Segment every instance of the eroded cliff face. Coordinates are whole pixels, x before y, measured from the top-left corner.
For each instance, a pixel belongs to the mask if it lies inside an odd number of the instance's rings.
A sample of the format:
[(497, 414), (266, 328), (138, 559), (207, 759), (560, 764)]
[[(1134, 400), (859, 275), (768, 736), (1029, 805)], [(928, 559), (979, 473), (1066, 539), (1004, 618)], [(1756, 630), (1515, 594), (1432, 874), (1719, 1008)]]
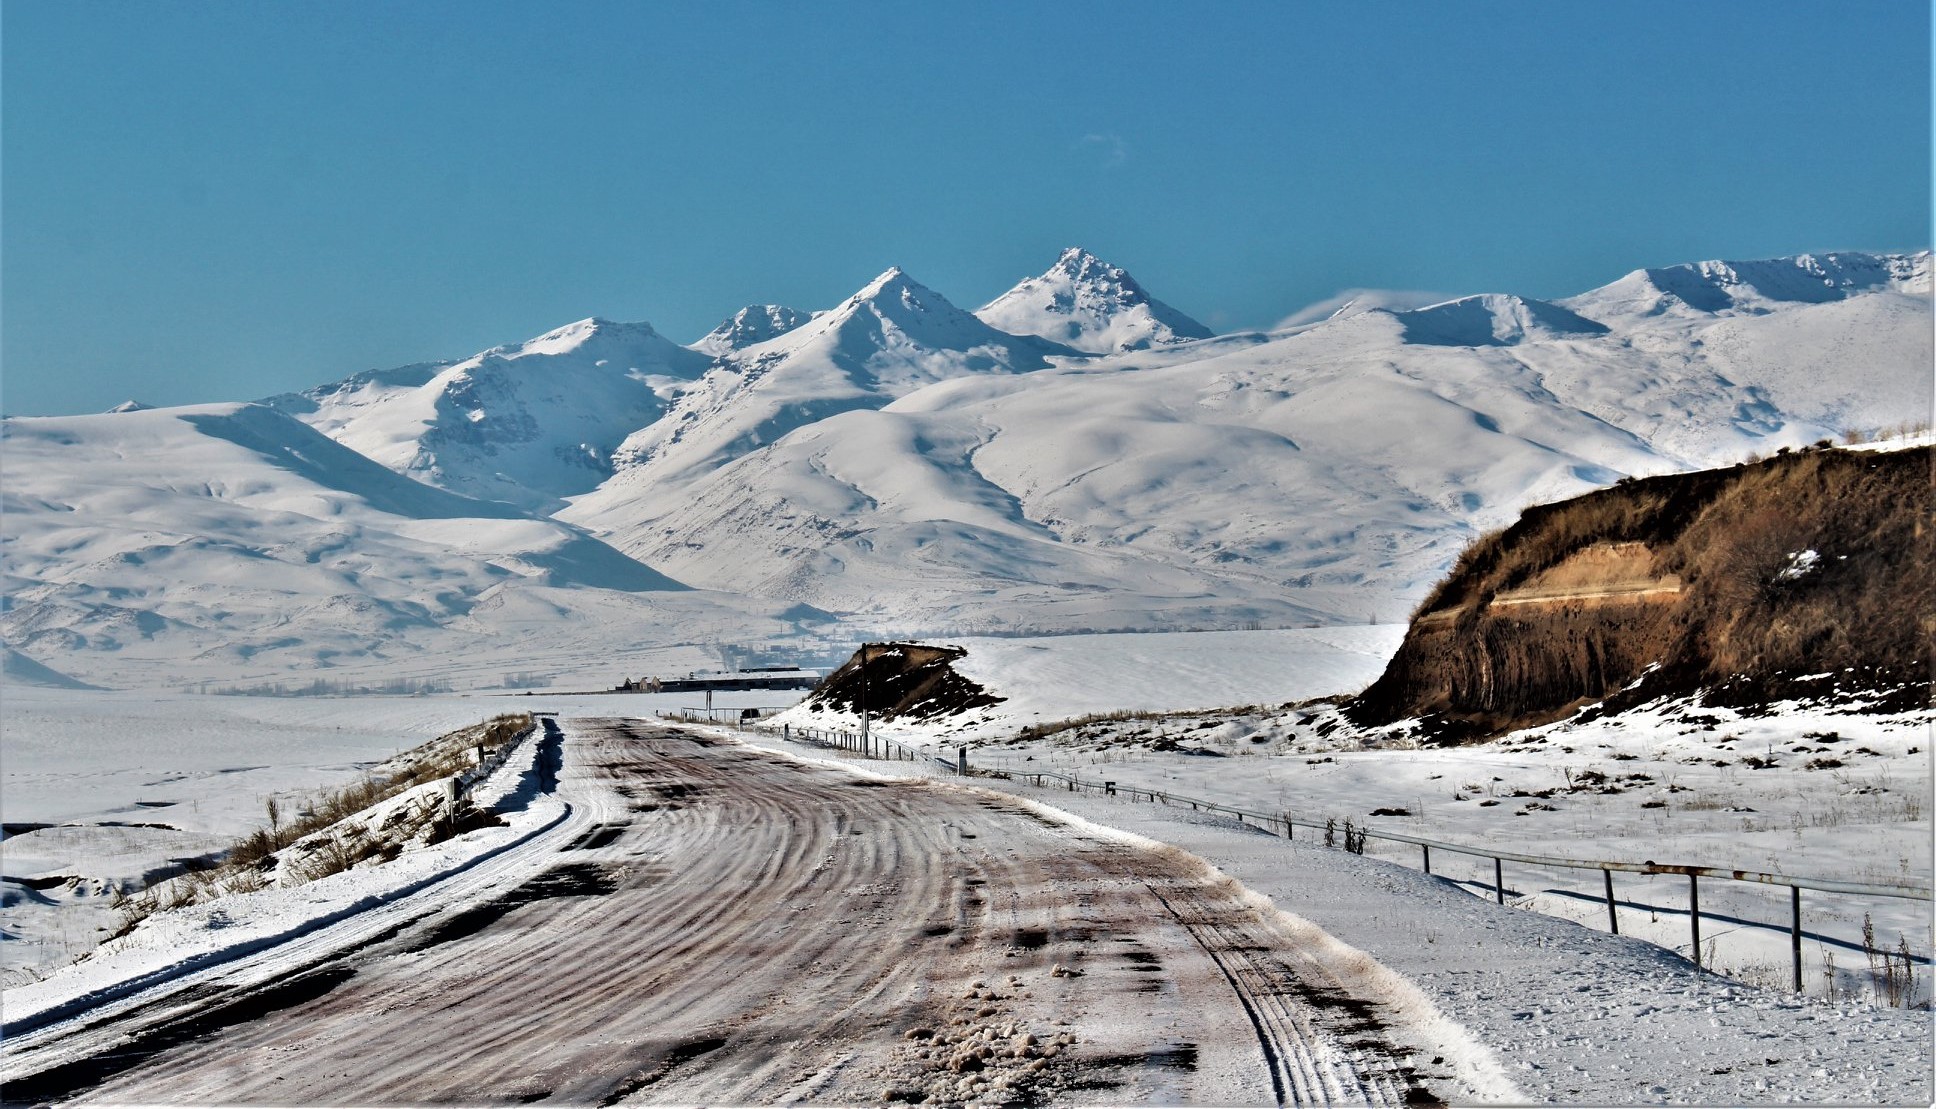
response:
[(1417, 717), (1443, 742), (1477, 738), (1550, 721), (1596, 701), (1611, 709), (1655, 697), (1701, 690), (1712, 701), (1748, 706), (1791, 697), (1841, 699), (1852, 705), (1900, 708), (1929, 703), (1932, 638), (1936, 631), (1936, 531), (1931, 528), (1932, 448), (1888, 452), (1812, 449), (1726, 469), (1634, 480), (1565, 502), (1529, 509), (1514, 526), (1476, 541), (1421, 609), (1384, 675), (1346, 708), (1362, 724), (1380, 724)]

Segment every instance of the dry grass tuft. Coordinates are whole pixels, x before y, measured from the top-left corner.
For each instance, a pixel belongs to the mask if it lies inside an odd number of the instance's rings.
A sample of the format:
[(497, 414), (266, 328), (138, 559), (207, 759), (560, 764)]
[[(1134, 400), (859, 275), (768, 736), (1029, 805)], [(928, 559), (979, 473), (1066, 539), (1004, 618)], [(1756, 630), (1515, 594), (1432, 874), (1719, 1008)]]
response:
[(115, 935), (125, 935), (152, 913), (266, 887), (280, 860), (285, 880), (299, 884), (344, 871), (369, 861), (394, 859), (406, 842), (420, 837), (430, 844), (498, 821), (461, 800), (456, 806), (420, 802), (375, 828), (355, 818), (375, 805), (425, 783), (452, 777), (475, 765), (474, 752), (499, 750), (533, 728), (533, 718), (527, 714), (505, 714), (471, 727), (448, 733), (389, 760), (369, 775), (336, 789), (321, 791), (291, 817), (285, 817), (285, 806), (273, 796), (265, 801), (266, 824), (233, 843), (214, 865), (184, 873), (117, 901), (123, 921)]

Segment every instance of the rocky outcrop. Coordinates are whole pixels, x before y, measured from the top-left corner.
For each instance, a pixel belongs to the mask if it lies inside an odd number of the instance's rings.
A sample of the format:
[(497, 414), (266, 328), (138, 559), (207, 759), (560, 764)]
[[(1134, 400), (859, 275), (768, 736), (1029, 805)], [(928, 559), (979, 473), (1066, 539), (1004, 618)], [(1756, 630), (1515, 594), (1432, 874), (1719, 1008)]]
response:
[(964, 648), (912, 643), (878, 643), (865, 645), (846, 662), (818, 684), (806, 700), (808, 706), (860, 714), (863, 710), (881, 722), (900, 719), (916, 721), (955, 714), (977, 707), (996, 704), (1003, 700), (954, 670), (952, 663), (967, 654)]
[(1575, 499), (1528, 510), (1514, 526), (1476, 541), (1417, 614), (1403, 644), (1380, 679), (1350, 703), (1346, 712), (1364, 725), (1418, 718), (1443, 742), (1479, 737), (1550, 721), (1596, 701), (1608, 709), (1665, 695), (1702, 691), (1710, 702), (1749, 707), (1798, 696), (1896, 710), (1930, 702), (1930, 640), (1936, 629), (1936, 533), (1931, 527), (1932, 448), (1885, 451), (1809, 449), (1731, 468), (1632, 480)]

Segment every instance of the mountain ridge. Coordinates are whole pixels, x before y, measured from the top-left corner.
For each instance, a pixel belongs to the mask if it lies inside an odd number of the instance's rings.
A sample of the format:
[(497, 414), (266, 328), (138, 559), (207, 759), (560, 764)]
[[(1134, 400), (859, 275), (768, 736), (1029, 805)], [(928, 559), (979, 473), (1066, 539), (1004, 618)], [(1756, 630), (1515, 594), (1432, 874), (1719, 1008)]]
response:
[[(184, 422), (181, 410), (125, 411), (73, 429), (10, 420), (9, 555), (31, 554), (6, 642), (76, 680), (102, 681), (99, 664), (71, 665), (72, 653), (157, 642), (206, 642), (216, 659), (288, 668), (384, 652), (443, 651), (466, 636), (506, 627), (542, 628), (569, 612), (591, 633), (714, 639), (717, 625), (783, 636), (837, 613), (876, 631), (1026, 632), (1362, 622), (1399, 615), (1427, 590), (1473, 534), (1508, 522), (1533, 501), (1562, 499), (1627, 478), (1727, 463), (1853, 430), (1900, 426), (1931, 410), (1929, 253), (1801, 256), (1638, 270), (1593, 291), (1551, 302), (1501, 292), (1420, 303), (1366, 293), (1322, 318), (1271, 332), (1239, 332), (1099, 352), (997, 329), (895, 267), (815, 314), (749, 305), (708, 335), (681, 347), (650, 326), (591, 317), (465, 358), (367, 371), (265, 404)], [(247, 615), (215, 602), (227, 576), (249, 584)], [(275, 634), (273, 613), (299, 613), (313, 644)], [(154, 452), (167, 484), (128, 462), (129, 453)], [(1064, 252), (1066, 272), (1106, 266), (1087, 252)], [(202, 539), (162, 524), (171, 518), (205, 527)], [(663, 578), (696, 588), (627, 590)], [(223, 635), (251, 653), (221, 657)], [(354, 613), (332, 631), (322, 614)]]

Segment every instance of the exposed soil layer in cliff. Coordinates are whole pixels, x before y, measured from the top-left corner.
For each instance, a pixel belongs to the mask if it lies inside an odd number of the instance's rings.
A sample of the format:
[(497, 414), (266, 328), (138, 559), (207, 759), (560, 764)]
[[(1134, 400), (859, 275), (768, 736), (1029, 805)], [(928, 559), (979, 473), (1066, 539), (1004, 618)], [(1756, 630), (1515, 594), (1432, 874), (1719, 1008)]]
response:
[(858, 714), (864, 711), (880, 720), (921, 720), (958, 713), (1004, 700), (954, 670), (951, 663), (967, 654), (963, 648), (911, 643), (868, 644), (817, 685), (807, 700), (808, 704)]
[(1418, 717), (1439, 741), (1456, 742), (1547, 722), (1592, 702), (1607, 711), (1665, 695), (1703, 691), (1707, 699), (1741, 708), (1791, 698), (1820, 699), (1827, 674), (1832, 696), (1883, 711), (1899, 711), (1930, 703), (1930, 644), (1936, 625), (1936, 535), (1931, 525), (1932, 447), (1889, 452), (1808, 449), (1726, 469), (1631, 480), (1575, 499), (1529, 509), (1514, 526), (1478, 539), (1415, 616), (1405, 641), (1379, 680), (1349, 704), (1347, 714), (1365, 725)]

